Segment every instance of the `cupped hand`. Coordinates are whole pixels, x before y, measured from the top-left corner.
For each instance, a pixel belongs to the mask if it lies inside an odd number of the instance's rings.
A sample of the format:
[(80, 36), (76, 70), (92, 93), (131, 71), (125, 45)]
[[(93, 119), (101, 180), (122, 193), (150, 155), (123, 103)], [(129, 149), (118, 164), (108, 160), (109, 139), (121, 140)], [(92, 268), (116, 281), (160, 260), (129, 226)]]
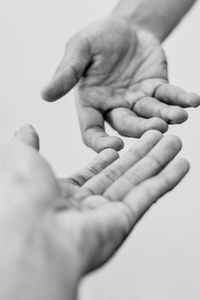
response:
[(187, 112), (182, 108), (191, 107), (197, 107), (200, 103), (200, 97), (193, 93), (188, 93), (183, 90), (168, 83), (167, 60), (159, 41), (149, 32), (136, 28), (132, 28), (120, 20), (112, 19), (107, 19), (95, 23), (78, 33), (67, 43), (64, 56), (53, 78), (43, 90), (42, 97), (48, 101), (54, 101), (62, 97), (77, 84), (77, 108), (83, 139), (86, 145), (98, 152), (106, 148), (112, 148), (119, 151), (123, 146), (122, 140), (116, 137), (110, 137), (105, 131), (105, 120), (122, 136), (139, 137), (149, 129), (155, 129), (166, 133), (169, 124), (178, 124), (184, 122), (188, 117)]
[(26, 126), (17, 132), (13, 142), (0, 148), (0, 278), (1, 282), (0, 299), (42, 299), (56, 299), (60, 300), (71, 299), (76, 299), (77, 286), (83, 275), (99, 267), (109, 259), (120, 246), (146, 211), (163, 195), (175, 187), (182, 179), (187, 172), (189, 167), (187, 161), (180, 159), (174, 159), (182, 147), (180, 140), (174, 136), (163, 136), (157, 131), (149, 131), (125, 154), (119, 158), (117, 152), (112, 149), (107, 149), (101, 152), (89, 165), (67, 179), (57, 179), (45, 159), (38, 153), (39, 147), (39, 140), (37, 134), (32, 127)]

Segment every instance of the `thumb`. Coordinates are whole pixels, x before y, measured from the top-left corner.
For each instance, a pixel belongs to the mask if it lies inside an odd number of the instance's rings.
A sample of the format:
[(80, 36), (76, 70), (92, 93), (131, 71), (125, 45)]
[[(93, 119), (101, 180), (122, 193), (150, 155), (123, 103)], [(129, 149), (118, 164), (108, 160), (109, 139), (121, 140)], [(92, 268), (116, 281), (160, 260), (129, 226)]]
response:
[(68, 92), (77, 84), (80, 79), (86, 68), (89, 64), (91, 59), (91, 52), (89, 43), (87, 39), (81, 34), (77, 34), (72, 38), (69, 41), (66, 45), (64, 56), (53, 77), (50, 81), (44, 88), (41, 93), (43, 99), (47, 101), (53, 101), (57, 100), (62, 97)]
[(14, 138), (14, 142), (18, 141), (26, 144), (32, 147), (36, 150), (39, 151), (39, 137), (37, 133), (33, 127), (30, 125), (29, 124), (22, 126), (20, 129), (15, 132)]

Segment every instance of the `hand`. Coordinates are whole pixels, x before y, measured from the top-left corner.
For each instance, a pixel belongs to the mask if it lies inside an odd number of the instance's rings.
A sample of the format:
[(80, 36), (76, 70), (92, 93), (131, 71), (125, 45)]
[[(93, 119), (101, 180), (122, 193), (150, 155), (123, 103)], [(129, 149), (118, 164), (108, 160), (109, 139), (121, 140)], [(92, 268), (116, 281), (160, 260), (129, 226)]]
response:
[(168, 124), (178, 124), (184, 122), (188, 117), (184, 107), (197, 107), (200, 103), (200, 97), (192, 93), (187, 93), (183, 90), (174, 86), (168, 84), (167, 64), (165, 54), (158, 40), (149, 32), (142, 30), (129, 27), (122, 21), (110, 20), (104, 20), (93, 24), (76, 35), (67, 43), (63, 60), (59, 66), (53, 78), (44, 89), (41, 96), (48, 101), (54, 101), (65, 95), (69, 91), (78, 83), (77, 93), (77, 107), (83, 139), (86, 144), (98, 152), (106, 148), (112, 148), (119, 151), (123, 146), (122, 140), (116, 137), (110, 137), (106, 134), (104, 126), (105, 119), (121, 136), (135, 137), (139, 137), (145, 132), (150, 129), (156, 129), (162, 132), (166, 132), (168, 128)]
[(48, 164), (37, 152), (39, 143), (37, 133), (30, 127), (24, 127), (17, 133), (14, 141), (0, 149), (0, 267), (0, 278), (1, 282), (0, 299), (58, 300), (75, 299), (78, 284), (83, 275), (100, 266), (109, 259), (120, 246), (142, 216), (150, 207), (158, 199), (177, 185), (188, 171), (188, 162), (182, 159), (173, 160), (181, 148), (181, 141), (174, 136), (163, 137), (161, 133), (154, 131), (147, 132), (128, 152), (118, 159), (118, 154), (113, 149), (107, 149), (100, 153), (88, 166), (68, 179), (57, 179)]

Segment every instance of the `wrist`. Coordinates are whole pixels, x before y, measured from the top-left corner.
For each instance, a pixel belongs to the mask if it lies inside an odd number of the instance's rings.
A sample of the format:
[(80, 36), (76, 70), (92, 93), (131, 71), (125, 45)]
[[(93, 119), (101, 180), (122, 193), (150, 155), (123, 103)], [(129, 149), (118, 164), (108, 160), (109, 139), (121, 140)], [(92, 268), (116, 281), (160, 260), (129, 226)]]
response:
[(123, 22), (127, 26), (136, 30), (137, 28), (143, 30), (147, 31), (154, 35), (158, 40), (163, 41), (165, 37), (165, 33), (163, 31), (163, 20), (158, 20), (155, 22), (154, 18), (151, 18), (148, 10), (147, 9), (143, 9), (143, 7), (137, 6), (131, 9), (127, 9), (127, 5), (123, 5), (123, 3), (120, 4), (122, 5), (118, 5), (111, 14), (110, 17), (119, 21)]
[(157, 40), (161, 42), (163, 40), (161, 36), (163, 35), (154, 29), (153, 26), (149, 25), (147, 21), (136, 16), (134, 18), (132, 14), (123, 14), (119, 12), (114, 12), (108, 17), (111, 19), (117, 21), (117, 22), (122, 24), (130, 29), (131, 29), (135, 31), (144, 31), (155, 37)]

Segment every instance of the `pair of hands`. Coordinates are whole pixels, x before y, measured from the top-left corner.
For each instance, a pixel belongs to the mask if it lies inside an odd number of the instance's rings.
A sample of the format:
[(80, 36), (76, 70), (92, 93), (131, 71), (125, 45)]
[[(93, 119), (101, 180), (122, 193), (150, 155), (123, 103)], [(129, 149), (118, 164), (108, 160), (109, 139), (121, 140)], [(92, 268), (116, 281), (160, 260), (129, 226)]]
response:
[(118, 19), (110, 18), (96, 22), (72, 37), (66, 45), (65, 54), (53, 78), (44, 89), (42, 93), (43, 98), (49, 101), (54, 101), (62, 97), (76, 85), (76, 101), (81, 130), (84, 143), (98, 152), (106, 148), (111, 148), (119, 151), (123, 146), (123, 142), (120, 138), (108, 136), (105, 131), (104, 124), (106, 120), (121, 136), (139, 137), (149, 129), (156, 129), (163, 133), (167, 131), (169, 124), (179, 124), (185, 121), (188, 116), (184, 108), (189, 107), (196, 107), (200, 105), (200, 97), (193, 93), (188, 93), (183, 90), (168, 83), (167, 61), (160, 43), (153, 34), (138, 27), (134, 28), (118, 17)]
[[(100, 153), (88, 166), (67, 179), (57, 179), (47, 162), (39, 155), (39, 140), (36, 132), (30, 126), (22, 128), (16, 135), (14, 141), (0, 149), (0, 196), (1, 202), (0, 225), (0, 276), (1, 280), (0, 299), (54, 299), (63, 300), (76, 298), (77, 286), (83, 275), (99, 267), (109, 259), (123, 242), (146, 211), (163, 195), (175, 187), (188, 171), (188, 162), (182, 159), (174, 160), (181, 148), (181, 141), (173, 136), (163, 136), (161, 132), (166, 132), (169, 124), (177, 124), (187, 120), (187, 114), (183, 108), (199, 106), (200, 102), (199, 96), (184, 91), (168, 84), (166, 58), (158, 40), (149, 32), (127, 26), (122, 20), (106, 19), (90, 26), (72, 38), (67, 44), (64, 57), (53, 78), (42, 93), (45, 99), (53, 101), (61, 97), (77, 84), (77, 107), (83, 139), (88, 146)], [(149, 129), (156, 129), (160, 131), (149, 131), (125, 154), (119, 158), (117, 152), (124, 146), (121, 139), (107, 136), (104, 126), (106, 120), (119, 134), (132, 137), (139, 137)]]
[(176, 186), (186, 174), (189, 168), (187, 161), (183, 159), (174, 159), (181, 149), (181, 142), (176, 136), (164, 136), (158, 131), (148, 131), (129, 151), (119, 158), (117, 152), (112, 149), (103, 150), (89, 165), (67, 179), (57, 179), (45, 159), (39, 153), (39, 139), (37, 134), (31, 126), (26, 126), (17, 132), (13, 141), (7, 145), (0, 148), (0, 199), (1, 203), (0, 216), (0, 276), (1, 280), (0, 299), (42, 299), (57, 300), (76, 299), (77, 287), (83, 275), (99, 267), (109, 259), (120, 246), (146, 211), (163, 195)]

